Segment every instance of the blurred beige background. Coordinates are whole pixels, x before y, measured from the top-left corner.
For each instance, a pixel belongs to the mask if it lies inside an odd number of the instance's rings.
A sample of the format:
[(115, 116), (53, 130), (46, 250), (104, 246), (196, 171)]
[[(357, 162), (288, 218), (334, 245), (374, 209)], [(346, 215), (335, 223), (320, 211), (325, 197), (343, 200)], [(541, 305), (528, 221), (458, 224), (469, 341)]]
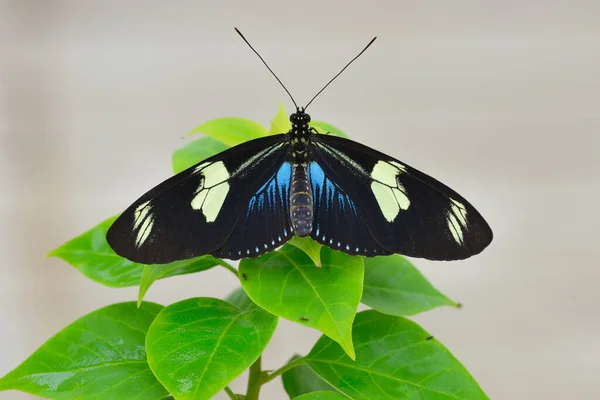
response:
[[(415, 262), (438, 288), (465, 305), (462, 310), (440, 309), (416, 318), (465, 364), (492, 399), (596, 399), (600, 354), (599, 284), (600, 111), (600, 1), (434, 1), (338, 2), (74, 1), (0, 1), (0, 376), (12, 369), (54, 333), (83, 314), (113, 302), (136, 299), (136, 289), (116, 290), (95, 285), (62, 261), (44, 258), (45, 253), (128, 205), (142, 193), (170, 175), (170, 152), (186, 143), (181, 137), (202, 121), (222, 116), (243, 116), (268, 124), (282, 99), (291, 108), (284, 92), (232, 29), (238, 25), (301, 103), (305, 102), (376, 34), (377, 43), (311, 106), (312, 117), (338, 125), (353, 138), (396, 157), (440, 179), (468, 198), (485, 216), (495, 232), (495, 241), (484, 253), (467, 261), (450, 263)], [(228, 272), (216, 269), (202, 274), (161, 281), (152, 287), (146, 299), (166, 304), (191, 296), (223, 297), (239, 285)], [(306, 353), (319, 334), (282, 320), (265, 356), (266, 368), (277, 368), (295, 352)], [(282, 399), (284, 392), (277, 381), (263, 387), (263, 399)], [(0, 399), (28, 399), (27, 394), (4, 392)], [(232, 385), (240, 392), (245, 385), (244, 377)]]

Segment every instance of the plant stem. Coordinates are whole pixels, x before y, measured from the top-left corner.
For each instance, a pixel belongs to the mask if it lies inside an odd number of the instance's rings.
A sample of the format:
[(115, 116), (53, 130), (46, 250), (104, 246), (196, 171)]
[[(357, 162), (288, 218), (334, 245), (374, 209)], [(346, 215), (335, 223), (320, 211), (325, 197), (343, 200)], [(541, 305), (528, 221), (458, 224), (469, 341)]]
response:
[(261, 366), (261, 356), (250, 366), (248, 384), (246, 395), (246, 400), (258, 400), (261, 386), (263, 384)]
[(225, 268), (231, 272), (237, 277), (238, 277), (238, 271), (232, 266), (226, 262), (221, 260), (222, 261), (218, 264)]
[(287, 364), (271, 373), (264, 376), (261, 383), (265, 383), (269, 382), (285, 372), (297, 366), (305, 363), (306, 362), (304, 358), (299, 358)]
[(230, 398), (232, 400), (238, 400), (238, 397), (227, 385), (224, 389), (224, 390)]

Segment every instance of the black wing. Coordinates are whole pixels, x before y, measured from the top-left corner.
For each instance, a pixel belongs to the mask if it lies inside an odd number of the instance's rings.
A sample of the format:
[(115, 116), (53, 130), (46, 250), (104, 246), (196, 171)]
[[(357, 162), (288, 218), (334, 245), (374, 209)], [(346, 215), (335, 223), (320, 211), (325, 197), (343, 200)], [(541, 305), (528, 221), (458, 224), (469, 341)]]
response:
[[(492, 241), (493, 235), (489, 226), (476, 209), (456, 192), (427, 175), (382, 153), (353, 141), (329, 135), (311, 135), (311, 157), (326, 179), (338, 194), (337, 200), (350, 204), (355, 212), (336, 212), (334, 208), (328, 206), (325, 216), (319, 218), (319, 224), (329, 218), (337, 220), (330, 229), (334, 244), (338, 245), (336, 238), (343, 234), (344, 240), (367, 245), (359, 254), (378, 255), (382, 251), (435, 260), (448, 260), (463, 259), (479, 253)], [(339, 249), (353, 254), (343, 246)], [(330, 246), (329, 241), (318, 240)], [(324, 206), (320, 204), (314, 208)]]
[(368, 256), (387, 255), (391, 253), (380, 246), (371, 235), (362, 216), (362, 212), (354, 201), (336, 184), (325, 173), (317, 161), (312, 161), (308, 167), (308, 175), (313, 191), (313, 203), (314, 217), (311, 237), (318, 242), (329, 247), (351, 254)]
[(220, 258), (237, 259), (255, 257), (279, 247), (290, 239), (293, 235), (289, 213), (289, 191), (291, 179), (292, 165), (290, 161), (286, 160), (279, 167), (266, 183), (258, 189), (247, 203), (247, 207), (242, 214), (225, 244), (211, 254)]
[(281, 242), (289, 238), (289, 217), (279, 214), (280, 209), (287, 209), (287, 192), (290, 180), (288, 156), (289, 141), (287, 135), (275, 135), (250, 141), (222, 152), (168, 179), (145, 194), (130, 206), (113, 224), (107, 234), (107, 240), (116, 253), (132, 261), (147, 264), (160, 264), (207, 254), (234, 259), (250, 256), (248, 250), (252, 251), (251, 256), (256, 256), (283, 244), (272, 240), (281, 237)]

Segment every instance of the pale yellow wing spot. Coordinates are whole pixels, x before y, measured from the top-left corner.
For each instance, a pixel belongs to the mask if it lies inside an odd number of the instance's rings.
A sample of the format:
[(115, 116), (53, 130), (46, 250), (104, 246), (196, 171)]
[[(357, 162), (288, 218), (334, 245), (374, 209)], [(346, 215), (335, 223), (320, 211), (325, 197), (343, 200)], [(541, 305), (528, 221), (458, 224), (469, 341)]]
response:
[(395, 219), (398, 214), (400, 210), (400, 206), (394, 195), (391, 188), (377, 181), (373, 181), (371, 184), (371, 189), (374, 194), (381, 211), (383, 215), (387, 221), (391, 222)]
[(373, 168), (370, 176), (372, 180), (371, 188), (381, 210), (387, 221), (392, 222), (397, 216), (401, 209), (406, 210), (409, 208), (411, 203), (404, 187), (398, 180), (398, 176), (405, 172), (406, 168), (400, 163), (393, 161), (379, 161)]
[(134, 212), (134, 229), (138, 229), (140, 225), (146, 218), (147, 217), (150, 210), (150, 201), (146, 201), (138, 206)]
[(203, 206), (205, 200), (209, 191), (210, 190), (201, 190), (192, 200), (191, 205), (192, 209), (197, 210), (201, 210)]
[(190, 204), (192, 209), (202, 211), (208, 223), (209, 222), (214, 222), (219, 214), (229, 190), (229, 185), (226, 181), (230, 178), (230, 174), (222, 160), (208, 165), (204, 164), (199, 165), (195, 170), (195, 172), (202, 175), (201, 181)]
[(136, 246), (139, 247), (147, 240), (152, 230), (154, 223), (154, 219), (151, 215), (144, 219), (144, 220), (140, 228), (137, 233), (136, 238)]
[(204, 214), (206, 218), (207, 222), (214, 222), (216, 219), (221, 209), (226, 197), (229, 190), (229, 184), (225, 182), (217, 186), (216, 186), (209, 190), (203, 205), (201, 209)]

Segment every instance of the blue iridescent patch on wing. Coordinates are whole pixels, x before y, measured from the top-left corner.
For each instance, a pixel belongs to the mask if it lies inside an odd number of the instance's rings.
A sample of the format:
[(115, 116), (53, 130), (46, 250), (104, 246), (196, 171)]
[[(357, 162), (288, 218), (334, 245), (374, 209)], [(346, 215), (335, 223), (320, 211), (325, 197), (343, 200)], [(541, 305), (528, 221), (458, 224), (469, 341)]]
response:
[(308, 170), (308, 176), (312, 183), (313, 181), (313, 191), (315, 188), (315, 184), (322, 184), (325, 179), (325, 174), (324, 172), (317, 162), (314, 161), (310, 163)]
[[(349, 196), (345, 193), (326, 176), (323, 170), (316, 161), (309, 163), (308, 172), (308, 176), (312, 186), (313, 191), (314, 205), (315, 210), (319, 209), (319, 220), (316, 221), (315, 232), (317, 236), (320, 234), (320, 219), (327, 218), (327, 213), (330, 212), (333, 214), (338, 211), (345, 212), (350, 212), (352, 215), (357, 216), (357, 211), (356, 206)], [(320, 214), (325, 211), (325, 215)]]
[[(256, 193), (250, 200), (246, 212), (246, 218), (252, 213), (258, 212), (261, 213), (267, 211), (271, 211), (284, 208), (283, 205), (287, 204), (292, 171), (291, 163), (286, 161), (281, 166), (275, 175), (268, 180)], [(269, 208), (271, 210), (265, 210), (265, 207)], [(279, 201), (280, 206), (276, 207)]]

